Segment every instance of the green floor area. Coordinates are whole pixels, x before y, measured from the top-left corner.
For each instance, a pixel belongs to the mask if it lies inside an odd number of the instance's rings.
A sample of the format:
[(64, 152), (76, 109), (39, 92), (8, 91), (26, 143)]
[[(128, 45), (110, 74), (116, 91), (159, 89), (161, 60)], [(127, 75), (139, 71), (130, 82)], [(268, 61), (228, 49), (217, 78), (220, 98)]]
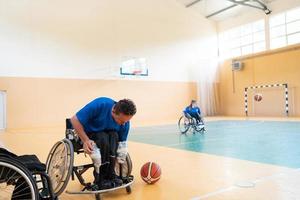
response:
[(247, 160), (296, 168), (300, 168), (300, 150), (299, 146), (300, 142), (300, 122), (286, 122), (264, 121), (214, 121), (212, 122), (206, 122), (206, 131), (203, 135), (199, 133), (195, 134), (191, 133), (183, 134), (179, 133), (177, 125), (136, 128), (132, 129), (128, 140), (139, 142), (163, 146), (197, 152), (201, 152)]

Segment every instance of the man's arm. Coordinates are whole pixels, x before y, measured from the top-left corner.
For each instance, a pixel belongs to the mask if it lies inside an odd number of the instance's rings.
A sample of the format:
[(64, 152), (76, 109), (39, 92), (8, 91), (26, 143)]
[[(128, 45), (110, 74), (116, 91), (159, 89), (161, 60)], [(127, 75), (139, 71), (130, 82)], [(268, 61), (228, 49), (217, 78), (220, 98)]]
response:
[(83, 147), (86, 153), (91, 154), (91, 153), (93, 150), (94, 141), (90, 140), (85, 132), (83, 127), (79, 120), (78, 119), (76, 115), (75, 115), (71, 118), (71, 122), (73, 126), (73, 127), (78, 135), (82, 141), (83, 143)]
[(201, 117), (201, 111), (199, 107), (197, 107), (198, 109), (198, 113)]

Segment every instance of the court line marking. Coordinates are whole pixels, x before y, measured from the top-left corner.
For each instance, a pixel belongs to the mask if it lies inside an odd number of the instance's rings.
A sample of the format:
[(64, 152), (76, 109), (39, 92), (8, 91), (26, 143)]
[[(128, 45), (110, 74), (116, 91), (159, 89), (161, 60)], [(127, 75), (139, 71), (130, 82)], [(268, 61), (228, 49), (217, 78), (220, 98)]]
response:
[[(226, 188), (221, 188), (213, 192), (208, 193), (201, 196), (192, 197), (190, 200), (201, 200), (206, 199), (210, 197), (216, 196), (216, 195), (220, 194), (236, 189), (240, 189), (242, 188), (234, 185), (231, 186)], [(292, 170), (288, 172), (283, 172), (277, 173), (272, 175), (259, 178), (249, 182), (255, 183), (260, 183), (266, 181), (271, 180), (275, 178), (279, 177), (283, 175), (289, 175), (289, 173), (300, 172), (300, 168), (298, 168), (293, 170)]]
[[(176, 143), (171, 144), (167, 145), (164, 146), (166, 147), (178, 146), (188, 144), (198, 143), (201, 141), (192, 141), (190, 142)], [(209, 141), (216, 141), (221, 140), (224, 138), (220, 139), (203, 139), (203, 141), (206, 141), (204, 142)]]
[[(177, 125), (173, 124), (174, 125), (158, 126), (141, 127), (137, 127), (133, 128), (132, 127), (131, 134), (146, 135), (157, 134), (155, 135), (168, 134), (174, 134), (174, 132), (178, 132), (178, 135), (180, 135)], [(240, 124), (238, 121), (226, 127), (213, 127), (210, 129), (207, 130), (217, 130), (226, 128), (227, 129), (244, 128), (254, 126), (258, 124), (261, 124), (265, 122), (267, 122), (263, 120), (259, 120), (261, 121), (250, 121), (254, 123), (241, 125)], [(166, 131), (164, 130), (168, 130), (167, 132), (161, 133), (154, 133), (151, 131)], [(212, 121), (215, 122), (219, 122), (217, 121)], [(137, 129), (142, 129), (140, 130)], [(142, 133), (139, 132), (144, 132)], [(222, 121), (221, 119), (220, 121)], [(175, 130), (172, 130), (173, 129)]]
[(228, 129), (238, 128), (242, 128), (254, 126), (260, 124), (265, 123), (265, 121), (263, 120), (259, 121), (251, 121), (254, 123), (248, 124), (242, 124), (242, 126), (239, 122), (233, 123), (232, 124), (232, 125), (220, 127), (211, 128), (214, 130), (223, 129), (225, 128)]

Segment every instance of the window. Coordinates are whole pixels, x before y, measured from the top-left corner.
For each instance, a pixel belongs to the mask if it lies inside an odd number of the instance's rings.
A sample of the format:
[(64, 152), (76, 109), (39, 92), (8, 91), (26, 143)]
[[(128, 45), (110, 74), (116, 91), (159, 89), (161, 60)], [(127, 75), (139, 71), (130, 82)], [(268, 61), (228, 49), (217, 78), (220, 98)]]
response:
[(288, 11), (284, 13), (273, 16), (270, 19), (270, 48), (273, 49), (283, 47), (289, 45), (300, 43), (300, 8), (296, 8)]
[(262, 51), (266, 50), (265, 39), (265, 25), (264, 20), (260, 20), (255, 22), (238, 27), (221, 33), (219, 35), (219, 48), (220, 56), (225, 58), (251, 54)]
[[(288, 11), (273, 16), (271, 15), (268, 22), (269, 30), (269, 35), (266, 36), (265, 27), (265, 20), (261, 20), (241, 26), (219, 33), (218, 37), (219, 41), (219, 54), (221, 58), (227, 58), (240, 56), (247, 55), (263, 51), (265, 51), (267, 48), (274, 49), (286, 46), (300, 43), (300, 7)], [(270, 43), (270, 47), (267, 47), (266, 43)]]

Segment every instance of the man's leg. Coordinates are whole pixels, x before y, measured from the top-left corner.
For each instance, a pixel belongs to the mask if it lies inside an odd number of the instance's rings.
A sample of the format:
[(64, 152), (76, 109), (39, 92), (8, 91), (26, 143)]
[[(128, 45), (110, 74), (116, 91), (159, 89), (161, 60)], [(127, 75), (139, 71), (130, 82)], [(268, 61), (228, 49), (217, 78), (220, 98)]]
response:
[(197, 115), (196, 117), (198, 125), (200, 122), (201, 124), (201, 119), (200, 115)]
[(198, 115), (197, 115), (193, 113), (194, 114), (191, 114), (192, 119), (196, 121), (197, 124), (198, 122)]
[(108, 187), (114, 187), (122, 185), (122, 180), (115, 175), (115, 169), (114, 171), (116, 160), (116, 154), (118, 146), (118, 134), (115, 132), (111, 131), (109, 132), (105, 132), (94, 134), (92, 138), (91, 139), (95, 141), (95, 142), (100, 149), (102, 161), (102, 165), (100, 168), (100, 173), (97, 179), (97, 173), (96, 175), (94, 170), (94, 173), (95, 179), (99, 184), (100, 188), (104, 189)]
[(100, 173), (98, 175), (97, 170), (94, 170), (95, 183), (99, 185), (101, 190), (102, 189), (110, 188), (112, 184), (106, 184), (104, 180), (108, 178), (109, 171), (110, 153), (109, 137), (108, 133), (104, 132), (100, 132), (102, 133), (95, 133), (91, 138), (96, 144), (99, 149), (100, 149), (102, 165), (100, 167), (99, 171)]
[(116, 153), (117, 151), (119, 138), (117, 133), (112, 131), (110, 132), (109, 133), (110, 154), (110, 166), (109, 164), (110, 170), (110, 179), (114, 182), (116, 186), (120, 186), (123, 183), (121, 179), (116, 176), (115, 171), (115, 164), (119, 164), (117, 163), (116, 162)]

